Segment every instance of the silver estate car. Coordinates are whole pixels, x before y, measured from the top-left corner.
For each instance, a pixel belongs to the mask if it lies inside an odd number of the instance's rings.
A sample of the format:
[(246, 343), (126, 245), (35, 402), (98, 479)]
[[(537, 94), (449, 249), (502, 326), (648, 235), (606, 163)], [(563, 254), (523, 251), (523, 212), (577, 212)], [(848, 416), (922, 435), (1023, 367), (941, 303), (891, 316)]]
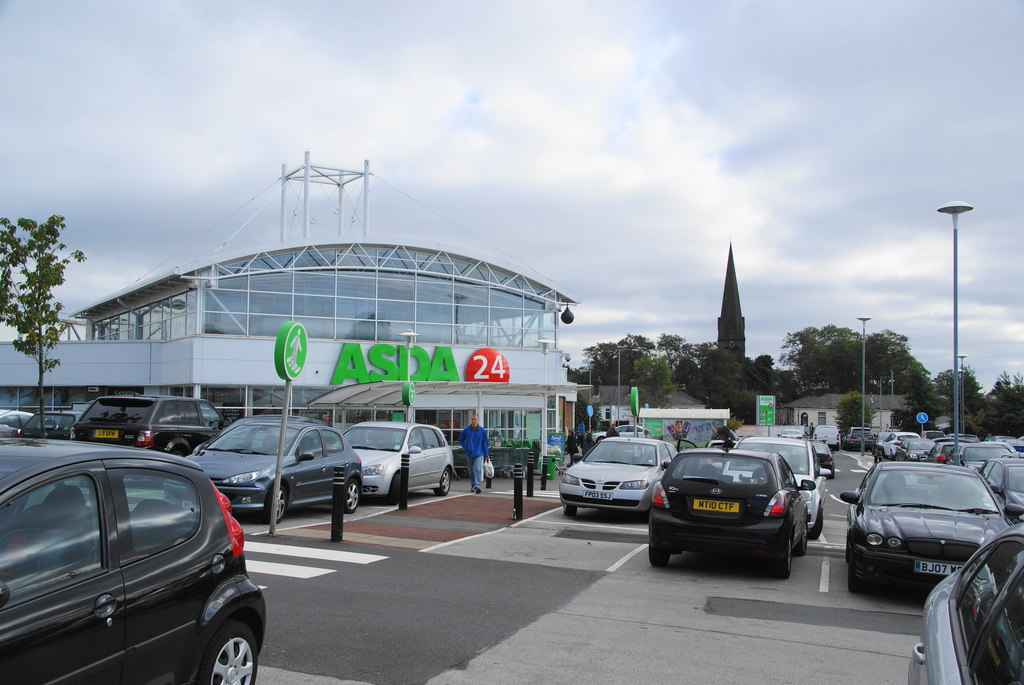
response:
[(578, 507), (639, 512), (644, 519), (649, 515), (654, 485), (661, 477), (666, 466), (676, 455), (675, 447), (666, 441), (644, 438), (614, 437), (604, 439), (567, 469), (560, 479), (559, 492), (564, 514), (571, 517), (576, 515)]
[(813, 490), (803, 490), (802, 493), (807, 504), (809, 519), (809, 539), (815, 540), (819, 538), (823, 530), (824, 514), (824, 487), (826, 477), (832, 475), (831, 470), (820, 467), (810, 441), (776, 437), (743, 437), (736, 445), (737, 449), (777, 453), (785, 459), (793, 471), (798, 481), (806, 479), (813, 480), (816, 486)]
[(455, 472), (453, 452), (441, 431), (434, 426), (404, 422), (364, 422), (353, 425), (343, 433), (362, 460), (363, 496), (383, 496), (389, 504), (398, 503), (401, 455), (410, 453), (409, 490), (433, 489), (436, 494), (442, 496), (449, 494)]

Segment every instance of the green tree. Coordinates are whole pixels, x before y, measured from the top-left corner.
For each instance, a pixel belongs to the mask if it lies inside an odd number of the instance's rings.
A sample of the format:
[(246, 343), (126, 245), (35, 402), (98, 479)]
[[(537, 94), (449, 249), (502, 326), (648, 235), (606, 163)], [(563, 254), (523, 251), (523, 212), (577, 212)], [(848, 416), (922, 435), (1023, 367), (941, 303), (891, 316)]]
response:
[[(66, 228), (63, 217), (54, 215), (42, 224), (21, 217), (14, 225), (7, 218), (0, 218), (0, 322), (15, 329), (17, 336), (12, 343), (16, 350), (34, 359), (38, 368), (38, 411), (41, 415), (45, 409), (44, 374), (58, 366), (61, 361), (51, 354), (68, 326), (59, 319), (64, 306), (53, 298), (53, 289), (64, 283), (64, 268), (73, 260), (81, 263), (86, 258), (80, 250), (73, 250), (66, 257), (59, 254), (68, 248), (61, 240), (61, 233)], [(40, 422), (41, 435), (45, 438), (45, 422)]]
[(638, 389), (641, 405), (647, 404), (651, 407), (660, 408), (667, 407), (671, 399), (671, 394), (674, 388), (672, 380), (672, 373), (666, 360), (660, 357), (650, 358), (646, 357), (638, 360), (634, 365), (634, 384)]
[(893, 425), (901, 430), (915, 432), (921, 431), (921, 426), (916, 419), (917, 413), (924, 412), (929, 416), (929, 422), (925, 424), (925, 428), (936, 428), (935, 421), (941, 412), (941, 403), (934, 384), (927, 371), (921, 363), (916, 360), (901, 374), (901, 381), (905, 402), (905, 408), (893, 411)]
[(837, 402), (837, 426), (844, 436), (851, 427), (871, 426), (877, 412), (869, 404), (865, 403), (863, 421), (861, 417), (861, 393), (857, 391), (850, 391)]
[(1007, 373), (1003, 371), (997, 379), (992, 389), (988, 395), (985, 413), (985, 434), (1017, 436), (1024, 435), (1024, 376), (1016, 373), (1011, 379)]
[[(973, 369), (965, 365), (960, 389), (962, 400), (963, 426), (959, 427), (962, 433), (984, 434), (984, 429), (986, 400)], [(940, 401), (942, 409), (949, 417), (953, 416), (953, 395), (952, 391), (953, 371), (948, 369), (939, 373), (935, 379), (935, 385)], [(952, 432), (953, 422), (950, 418), (950, 432)]]

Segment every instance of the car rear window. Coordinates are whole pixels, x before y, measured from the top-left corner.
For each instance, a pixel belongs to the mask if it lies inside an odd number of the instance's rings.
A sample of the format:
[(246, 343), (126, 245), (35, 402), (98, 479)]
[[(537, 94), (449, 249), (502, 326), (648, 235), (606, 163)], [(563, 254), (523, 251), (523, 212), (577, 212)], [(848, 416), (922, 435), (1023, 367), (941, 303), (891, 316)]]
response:
[(116, 397), (114, 398), (101, 398), (93, 402), (83, 416), (82, 420), (97, 423), (137, 424), (144, 420), (153, 404), (153, 400), (128, 397)]
[(740, 456), (698, 454), (675, 459), (668, 472), (668, 477), (681, 480), (690, 479), (713, 480), (719, 483), (742, 484), (771, 484), (774, 488), (774, 477), (769, 463), (764, 460)]
[(650, 466), (658, 464), (657, 446), (652, 444), (635, 442), (601, 441), (587, 455), (584, 459), (587, 464), (604, 463), (613, 463)]

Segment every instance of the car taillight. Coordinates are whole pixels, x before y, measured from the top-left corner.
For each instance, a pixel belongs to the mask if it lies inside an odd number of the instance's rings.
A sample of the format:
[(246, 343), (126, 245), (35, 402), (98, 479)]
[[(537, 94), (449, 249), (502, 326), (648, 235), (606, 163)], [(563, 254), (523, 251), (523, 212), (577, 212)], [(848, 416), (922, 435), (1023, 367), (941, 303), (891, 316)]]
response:
[(238, 521), (233, 517), (230, 501), (225, 495), (218, 490), (210, 479), (210, 484), (214, 491), (220, 505), (229, 533), (233, 555), (237, 557), (242, 555), (244, 550), (244, 532)]
[(654, 489), (652, 499), (652, 507), (656, 507), (665, 509), (669, 509), (669, 505), (667, 495), (661, 483), (657, 482)]
[(764, 517), (783, 517), (786, 513), (786, 493), (780, 489), (772, 498), (766, 507), (764, 513)]
[(135, 446), (140, 447), (151, 447), (154, 443), (154, 435), (152, 430), (138, 430), (135, 441)]
[(936, 457), (936, 462), (939, 463), (945, 463), (946, 461), (946, 455), (939, 453)]

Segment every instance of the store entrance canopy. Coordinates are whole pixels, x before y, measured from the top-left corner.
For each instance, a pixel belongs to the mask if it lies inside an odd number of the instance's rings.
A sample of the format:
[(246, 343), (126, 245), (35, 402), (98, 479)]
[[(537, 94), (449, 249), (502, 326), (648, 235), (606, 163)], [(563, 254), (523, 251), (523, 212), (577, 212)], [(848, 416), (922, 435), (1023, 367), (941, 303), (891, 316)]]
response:
[[(496, 395), (542, 396), (555, 394), (572, 393), (589, 388), (587, 386), (572, 384), (530, 384), (439, 381), (419, 381), (414, 384), (417, 398), (445, 395), (464, 395), (475, 398), (468, 406), (476, 406), (476, 397), (483, 394)], [(378, 405), (397, 406), (402, 404), (402, 381), (379, 381), (344, 386), (330, 391), (310, 401), (310, 406), (325, 405), (341, 405), (347, 407), (366, 407)]]

